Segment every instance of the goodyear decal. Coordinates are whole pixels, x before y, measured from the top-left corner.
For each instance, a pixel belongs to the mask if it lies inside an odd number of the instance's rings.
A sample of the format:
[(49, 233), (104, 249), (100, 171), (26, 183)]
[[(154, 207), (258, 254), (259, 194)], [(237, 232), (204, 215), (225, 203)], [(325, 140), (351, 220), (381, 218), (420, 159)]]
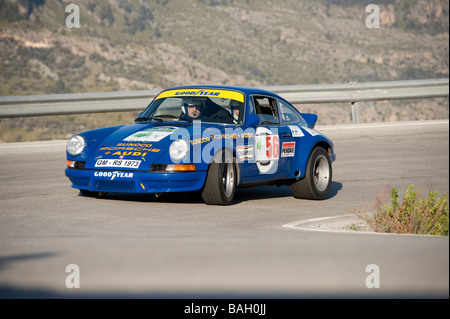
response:
[(197, 96), (212, 97), (223, 98), (235, 100), (244, 103), (244, 96), (242, 93), (233, 91), (226, 90), (204, 89), (177, 89), (165, 91), (158, 95), (154, 100), (169, 97), (175, 97), (194, 96), (199, 97)]
[(111, 172), (105, 172), (97, 171), (93, 173), (95, 177), (103, 177), (111, 179), (109, 180), (113, 180), (117, 177), (118, 178), (133, 178), (134, 173), (126, 172), (121, 172), (117, 171)]

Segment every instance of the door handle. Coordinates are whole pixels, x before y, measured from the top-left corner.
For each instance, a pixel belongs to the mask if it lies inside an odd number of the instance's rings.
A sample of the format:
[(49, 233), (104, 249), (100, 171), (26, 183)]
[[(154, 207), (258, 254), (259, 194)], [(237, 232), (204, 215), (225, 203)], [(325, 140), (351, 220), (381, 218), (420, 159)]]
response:
[(290, 133), (284, 133), (283, 132), (282, 137), (292, 137), (292, 134)]

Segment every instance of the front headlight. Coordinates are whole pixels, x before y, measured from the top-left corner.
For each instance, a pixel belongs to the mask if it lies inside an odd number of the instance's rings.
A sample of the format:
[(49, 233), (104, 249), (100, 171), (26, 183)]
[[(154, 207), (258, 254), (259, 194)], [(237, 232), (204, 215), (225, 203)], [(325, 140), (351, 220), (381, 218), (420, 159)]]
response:
[(84, 151), (86, 147), (86, 143), (85, 138), (79, 135), (74, 135), (76, 136), (71, 137), (68, 142), (67, 145), (67, 151), (70, 155), (75, 156), (80, 154)]
[(178, 161), (182, 159), (187, 155), (189, 151), (189, 147), (187, 142), (186, 141), (181, 139), (178, 139), (173, 142), (172, 143), (169, 149), (169, 153), (172, 160), (174, 161)]

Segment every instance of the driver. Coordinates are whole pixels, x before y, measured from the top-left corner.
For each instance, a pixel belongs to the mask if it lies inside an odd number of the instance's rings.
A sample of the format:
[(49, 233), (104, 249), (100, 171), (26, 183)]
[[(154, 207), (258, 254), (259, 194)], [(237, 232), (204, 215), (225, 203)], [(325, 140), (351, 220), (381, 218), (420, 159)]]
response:
[(182, 108), (182, 113), (183, 111), (182, 117), (189, 119), (189, 120), (198, 119), (201, 115), (203, 111), (204, 107), (204, 105), (202, 100), (194, 99), (185, 99), (183, 104), (181, 108)]
[(241, 104), (240, 102), (235, 100), (231, 100), (230, 103), (230, 110), (232, 113), (233, 119), (233, 123), (237, 124), (238, 123), (240, 122), (240, 114)]

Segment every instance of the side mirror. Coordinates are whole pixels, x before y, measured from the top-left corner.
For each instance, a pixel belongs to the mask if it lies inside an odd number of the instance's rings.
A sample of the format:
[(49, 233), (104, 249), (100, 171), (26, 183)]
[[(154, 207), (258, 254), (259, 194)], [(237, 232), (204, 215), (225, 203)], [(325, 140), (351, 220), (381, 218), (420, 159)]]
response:
[(310, 127), (310, 128), (314, 128), (317, 121), (318, 117), (316, 114), (306, 113), (301, 113), (302, 117), (303, 117)]
[(257, 114), (251, 114), (247, 116), (246, 123), (247, 126), (255, 127), (259, 125), (260, 124), (260, 120)]
[(134, 121), (138, 120), (144, 112), (140, 112), (138, 116), (134, 119)]

